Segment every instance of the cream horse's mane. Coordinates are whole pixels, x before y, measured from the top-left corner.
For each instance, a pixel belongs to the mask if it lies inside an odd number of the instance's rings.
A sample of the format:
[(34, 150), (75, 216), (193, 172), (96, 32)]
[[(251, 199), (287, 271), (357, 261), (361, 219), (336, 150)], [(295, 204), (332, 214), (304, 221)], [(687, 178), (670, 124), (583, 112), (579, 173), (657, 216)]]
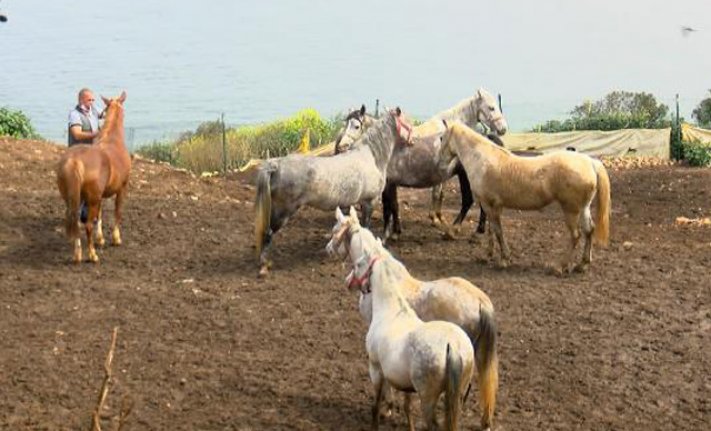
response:
[(498, 151), (508, 156), (517, 156), (509, 150), (504, 147), (497, 145), (486, 137), (476, 132), (470, 128), (460, 121), (456, 121), (451, 124), (452, 132), (462, 134), (466, 136), (469, 140), (473, 141), (477, 144), (482, 145), (494, 151)]

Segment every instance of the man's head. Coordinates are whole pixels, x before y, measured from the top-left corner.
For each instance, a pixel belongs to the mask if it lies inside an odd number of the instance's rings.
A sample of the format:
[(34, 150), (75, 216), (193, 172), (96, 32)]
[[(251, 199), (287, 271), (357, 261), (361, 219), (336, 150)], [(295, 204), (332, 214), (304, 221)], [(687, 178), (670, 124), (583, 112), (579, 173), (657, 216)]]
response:
[(78, 104), (88, 109), (92, 106), (95, 99), (92, 91), (87, 88), (82, 88), (78, 94)]

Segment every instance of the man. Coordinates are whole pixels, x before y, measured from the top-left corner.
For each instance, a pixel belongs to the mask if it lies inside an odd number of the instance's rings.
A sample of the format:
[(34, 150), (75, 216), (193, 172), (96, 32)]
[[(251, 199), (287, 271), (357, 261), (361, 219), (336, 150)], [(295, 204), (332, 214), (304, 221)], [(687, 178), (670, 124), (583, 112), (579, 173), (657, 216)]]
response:
[[(94, 98), (93, 92), (87, 88), (82, 88), (78, 94), (78, 103), (74, 109), (69, 113), (68, 126), (68, 147), (78, 144), (92, 144), (94, 138), (99, 134), (99, 119), (104, 115), (98, 113), (93, 106)], [(88, 216), (88, 210), (85, 202), (82, 200), (80, 208), (80, 219), (82, 223), (86, 223)]]
[(99, 120), (101, 116), (93, 106), (94, 98), (93, 92), (87, 88), (83, 88), (78, 94), (78, 105), (69, 113), (68, 128), (68, 146), (72, 146), (76, 144), (91, 144), (99, 132)]

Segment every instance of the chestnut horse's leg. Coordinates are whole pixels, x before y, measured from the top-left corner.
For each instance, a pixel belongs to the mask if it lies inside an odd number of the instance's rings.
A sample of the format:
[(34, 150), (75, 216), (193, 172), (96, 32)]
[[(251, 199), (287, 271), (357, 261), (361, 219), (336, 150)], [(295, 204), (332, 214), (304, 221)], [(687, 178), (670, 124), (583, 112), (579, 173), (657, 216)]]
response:
[(95, 239), (96, 243), (99, 247), (103, 247), (105, 245), (105, 241), (103, 233), (102, 222), (102, 208), (100, 204), (99, 209), (99, 211), (97, 219)]
[(88, 247), (88, 260), (92, 262), (98, 262), (99, 259), (95, 249), (93, 233), (94, 226), (94, 222), (99, 214), (101, 202), (101, 198), (93, 198), (89, 197), (87, 200), (88, 214), (87, 223), (85, 223), (86, 236)]
[(127, 184), (123, 184), (125, 185), (116, 193), (115, 202), (115, 208), (114, 223), (112, 231), (112, 246), (118, 246), (122, 244), (122, 241), (120, 231), (120, 226), (122, 218), (122, 208), (125, 197), (127, 190)]

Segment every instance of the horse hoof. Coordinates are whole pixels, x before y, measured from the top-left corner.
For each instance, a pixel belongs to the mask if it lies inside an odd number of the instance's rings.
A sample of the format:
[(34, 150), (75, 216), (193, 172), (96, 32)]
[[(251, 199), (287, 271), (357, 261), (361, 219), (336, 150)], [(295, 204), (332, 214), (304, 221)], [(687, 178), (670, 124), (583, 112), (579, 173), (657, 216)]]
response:
[(469, 242), (470, 244), (474, 244), (476, 245), (481, 244), (481, 237), (480, 235), (475, 233), (469, 238)]
[(96, 239), (96, 243), (98, 247), (102, 248), (104, 247), (106, 242), (104, 238), (102, 237)]
[(99, 262), (99, 258), (97, 254), (92, 254), (90, 253), (88, 257), (88, 262), (94, 263), (98, 263)]
[(457, 238), (455, 234), (450, 230), (445, 230), (442, 234), (442, 239), (447, 241), (456, 240)]
[(260, 268), (258, 275), (259, 278), (266, 278), (269, 274), (269, 268), (265, 265)]
[(122, 241), (121, 239), (117, 239), (119, 240), (112, 241), (111, 245), (115, 247), (117, 247), (122, 245)]
[(574, 272), (579, 273), (584, 273), (588, 272), (589, 266), (589, 264), (585, 263), (580, 263), (573, 268)]

